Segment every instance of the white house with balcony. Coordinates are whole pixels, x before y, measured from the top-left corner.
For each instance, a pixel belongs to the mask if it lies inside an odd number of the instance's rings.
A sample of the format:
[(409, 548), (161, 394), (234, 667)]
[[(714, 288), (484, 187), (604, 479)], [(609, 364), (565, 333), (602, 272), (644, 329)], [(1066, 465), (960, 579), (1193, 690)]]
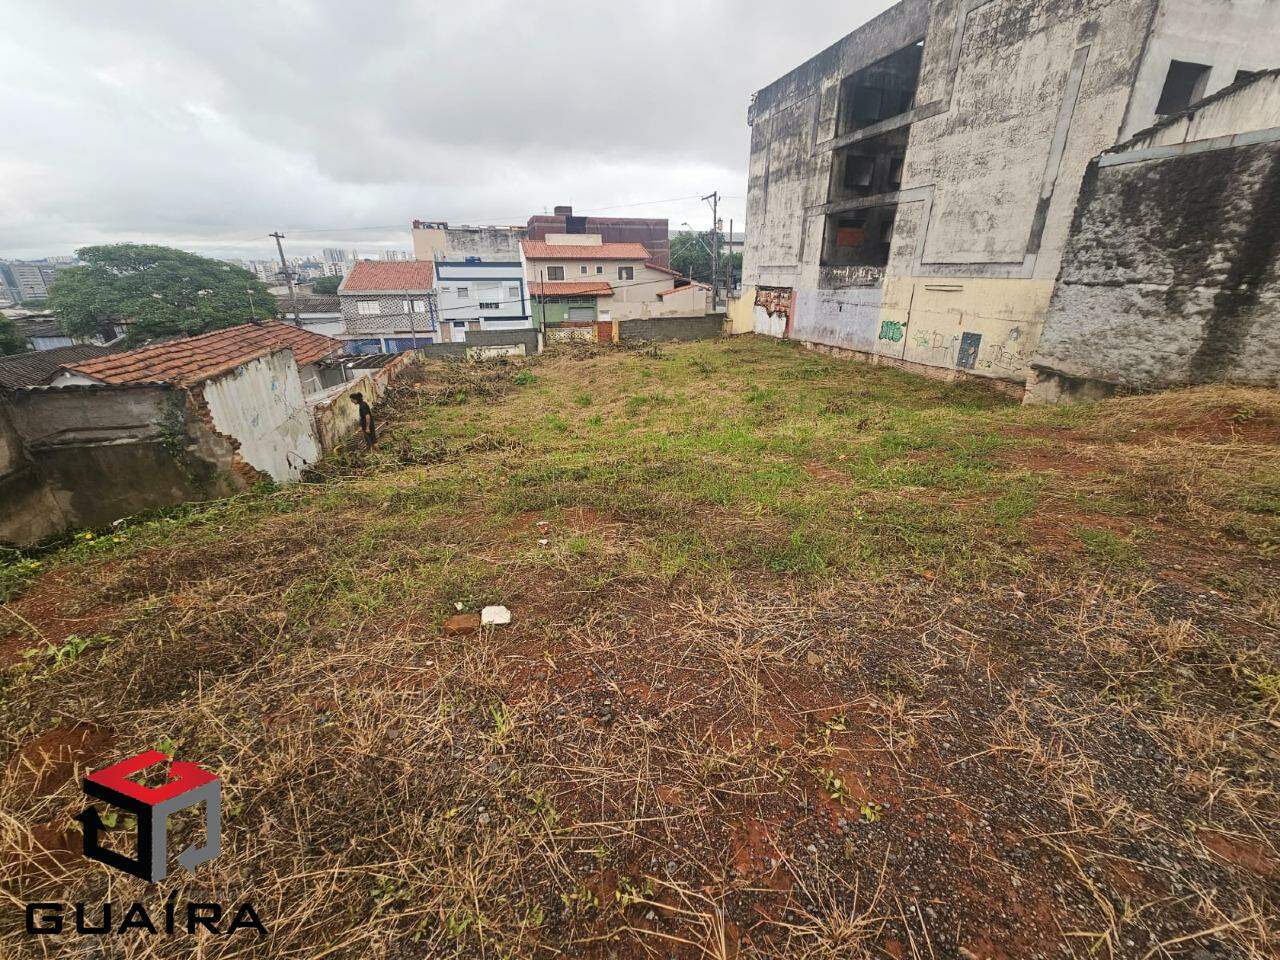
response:
[(518, 261), (486, 261), (474, 256), (460, 260), (436, 260), (434, 264), (436, 301), (438, 309), (440, 335), (439, 342), (466, 342), (469, 332), (532, 329), (534, 325), (522, 264)]

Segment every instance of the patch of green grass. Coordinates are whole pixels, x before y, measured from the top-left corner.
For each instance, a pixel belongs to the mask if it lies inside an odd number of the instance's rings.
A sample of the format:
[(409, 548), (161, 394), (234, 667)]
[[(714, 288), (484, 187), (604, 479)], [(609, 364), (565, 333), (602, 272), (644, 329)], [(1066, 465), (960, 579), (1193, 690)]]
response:
[(1141, 554), (1133, 543), (1108, 530), (1077, 527), (1075, 532), (1084, 547), (1087, 556), (1104, 566), (1114, 568), (1136, 568), (1142, 566)]

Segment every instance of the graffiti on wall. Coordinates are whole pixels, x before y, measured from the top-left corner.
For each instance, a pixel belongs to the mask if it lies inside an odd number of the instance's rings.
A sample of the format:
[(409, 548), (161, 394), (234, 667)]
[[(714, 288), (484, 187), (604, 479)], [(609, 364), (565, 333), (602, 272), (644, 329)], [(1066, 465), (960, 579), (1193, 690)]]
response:
[(936, 365), (945, 365), (950, 366), (953, 362), (955, 342), (957, 338), (953, 333), (933, 329), (914, 330), (911, 336), (912, 345), (915, 351), (926, 355), (919, 361)]
[(879, 329), (878, 339), (897, 343), (902, 341), (905, 334), (905, 326), (902, 322), (887, 320), (883, 320)]

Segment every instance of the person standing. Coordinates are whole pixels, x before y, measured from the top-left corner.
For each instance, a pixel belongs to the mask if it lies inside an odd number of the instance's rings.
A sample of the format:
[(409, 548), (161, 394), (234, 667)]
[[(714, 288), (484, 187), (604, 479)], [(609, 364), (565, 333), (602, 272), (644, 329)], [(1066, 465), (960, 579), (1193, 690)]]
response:
[(371, 408), (361, 393), (353, 393), (350, 397), (351, 401), (357, 405), (359, 413), (359, 425), (368, 449), (372, 449), (376, 439), (376, 432), (375, 423)]

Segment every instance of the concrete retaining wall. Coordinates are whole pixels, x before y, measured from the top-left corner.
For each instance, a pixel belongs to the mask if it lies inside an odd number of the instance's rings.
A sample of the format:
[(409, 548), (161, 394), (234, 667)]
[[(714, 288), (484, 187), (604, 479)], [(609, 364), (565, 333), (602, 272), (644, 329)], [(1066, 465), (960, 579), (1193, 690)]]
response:
[(1113, 390), (1146, 390), (1221, 381), (1268, 386), (1280, 384), (1280, 189), (1280, 139), (1227, 148), (1130, 161), (1106, 155), (1090, 168), (1029, 384), (1029, 400), (1047, 402), (1100, 395)]
[(531, 356), (539, 352), (540, 344), (539, 331), (533, 329), (468, 331), (464, 343), (438, 343), (419, 348), (416, 352), (428, 358), (484, 359), (497, 353), (497, 348), (508, 347), (513, 354)]
[(619, 321), (619, 340), (695, 340), (712, 339), (723, 335), (726, 317), (722, 314), (711, 314), (704, 316), (637, 319)]
[(203, 397), (208, 407), (215, 430), (237, 441), (240, 458), (256, 470), (281, 483), (297, 480), (304, 468), (318, 459), (320, 451), (311, 419), (304, 401), (299, 370), (291, 350), (283, 349), (251, 361), (203, 385)]
[(234, 444), (210, 430), (185, 392), (159, 386), (131, 387), (74, 387), (18, 391), (0, 406), (0, 540), (25, 546), (69, 528), (106, 526), (115, 520), (149, 509), (174, 505), (188, 500), (224, 496), (242, 488), (244, 482), (229, 469), (235, 458)]

